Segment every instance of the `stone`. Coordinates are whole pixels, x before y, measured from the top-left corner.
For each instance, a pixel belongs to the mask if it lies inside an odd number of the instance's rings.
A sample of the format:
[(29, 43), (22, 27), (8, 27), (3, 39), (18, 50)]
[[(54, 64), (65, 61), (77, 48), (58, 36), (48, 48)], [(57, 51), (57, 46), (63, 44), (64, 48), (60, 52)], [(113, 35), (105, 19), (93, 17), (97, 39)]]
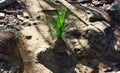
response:
[(24, 17), (29, 19), (30, 17), (28, 13), (27, 12), (23, 12), (23, 17)]
[(5, 17), (5, 13), (0, 13), (0, 19), (6, 18)]
[(15, 2), (17, 0), (0, 0), (0, 8), (6, 7), (7, 6)]

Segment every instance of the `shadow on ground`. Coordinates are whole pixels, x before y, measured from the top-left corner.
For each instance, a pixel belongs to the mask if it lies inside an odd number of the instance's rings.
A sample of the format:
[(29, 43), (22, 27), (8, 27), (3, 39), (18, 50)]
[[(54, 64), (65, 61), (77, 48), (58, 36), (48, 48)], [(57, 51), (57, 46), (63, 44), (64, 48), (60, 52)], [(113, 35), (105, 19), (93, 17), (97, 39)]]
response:
[[(117, 38), (120, 38), (120, 37), (115, 37), (117, 36), (113, 33), (115, 32), (117, 28), (114, 26), (111, 27), (107, 29), (106, 28), (105, 34), (103, 37), (102, 35), (94, 37), (98, 40), (93, 41), (97, 43), (94, 43), (90, 44), (92, 45), (92, 51), (90, 52), (75, 53), (77, 52), (73, 50), (68, 47), (64, 41), (58, 40), (55, 42), (53, 48), (49, 48), (45, 51), (39, 52), (37, 58), (38, 56), (38, 63), (41, 63), (49, 69), (54, 73), (85, 73), (85, 72), (88, 73), (98, 73), (103, 72), (103, 73), (107, 72), (118, 71), (120, 70), (119, 63), (120, 65), (119, 60), (120, 62), (119, 54), (120, 54), (117, 50), (117, 53), (114, 47), (117, 43), (116, 43), (119, 39)], [(101, 38), (101, 37), (105, 39), (106, 43), (105, 45), (99, 43), (102, 41)], [(43, 35), (43, 36), (45, 40), (48, 39), (42, 34), (40, 33), (40, 35)], [(87, 70), (87, 67), (91, 68), (91, 71), (89, 72), (88, 68)], [(103, 46), (99, 48), (98, 48), (95, 46)], [(86, 67), (86, 68), (80, 67), (81, 65)], [(101, 69), (106, 69), (102, 71), (102, 70), (100, 72), (100, 68)], [(37, 28), (38, 32), (40, 32), (39, 30), (39, 28)], [(80, 70), (77, 72), (76, 69)], [(82, 22), (86, 24), (88, 23)], [(88, 39), (89, 41), (92, 39)], [(47, 42), (49, 43), (49, 39)], [(99, 64), (103, 64), (102, 66)], [(82, 20), (80, 19), (79, 19), (80, 21)], [(118, 30), (117, 32), (119, 32)]]

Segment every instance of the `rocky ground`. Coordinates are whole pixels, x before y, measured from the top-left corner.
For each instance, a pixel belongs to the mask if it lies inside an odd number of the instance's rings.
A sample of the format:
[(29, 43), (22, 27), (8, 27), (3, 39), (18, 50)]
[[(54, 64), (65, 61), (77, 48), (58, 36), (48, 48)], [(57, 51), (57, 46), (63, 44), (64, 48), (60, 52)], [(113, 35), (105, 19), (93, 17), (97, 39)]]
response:
[[(70, 0), (66, 0), (70, 3), (75, 6), (79, 9), (80, 5), (82, 5), (89, 8), (94, 8), (95, 11), (100, 12), (100, 14), (104, 13), (102, 18), (95, 18), (88, 19), (89, 15), (89, 12), (84, 12), (88, 14), (85, 17), (83, 14), (83, 18), (86, 19), (86, 22), (91, 21), (90, 24), (95, 24), (96, 26), (100, 22), (102, 26), (103, 23), (107, 24), (111, 25), (105, 29), (104, 30), (104, 35), (100, 33), (99, 35), (95, 35), (99, 32), (95, 32), (94, 36), (88, 33), (89, 34), (84, 34), (82, 28), (86, 27), (83, 22), (80, 21), (78, 17), (74, 15), (74, 11), (73, 13), (69, 12), (69, 17), (66, 22), (68, 24), (68, 28), (65, 34), (64, 38), (65, 42), (61, 41), (55, 42), (56, 38), (54, 34), (54, 29), (51, 25), (55, 25), (54, 19), (55, 13), (56, 8), (65, 8), (64, 6), (58, 3), (54, 3), (54, 0), (37, 0), (39, 1), (42, 8), (42, 11), (39, 16), (35, 12), (37, 9), (34, 10), (30, 12), (29, 11), (25, 5), (24, 0), (20, 0), (22, 1), (18, 1), (11, 4), (6, 7), (5, 6), (1, 6), (3, 4), (0, 4), (0, 39), (0, 65), (1, 71), (0, 73), (7, 73), (5, 72), (12, 73), (22, 73), (23, 68), (24, 69), (24, 73), (119, 73), (120, 69), (120, 57), (119, 59), (120, 52), (119, 54), (120, 46), (120, 37), (119, 12), (120, 8), (119, 7), (119, 0), (75, 0), (77, 1)], [(106, 11), (111, 19), (111, 22), (106, 16), (106, 12), (105, 14)], [(18, 46), (14, 46), (10, 48), (9, 46), (16, 45), (16, 42)], [(34, 16), (38, 16), (35, 20)], [(12, 49), (12, 51), (9, 52), (9, 49)], [(35, 13), (31, 15), (31, 12)], [(104, 17), (106, 18), (104, 20), (103, 17)], [(14, 41), (16, 39), (15, 44)], [(15, 38), (20, 39), (16, 40), (17, 39)], [(57, 43), (59, 44), (54, 44)]]

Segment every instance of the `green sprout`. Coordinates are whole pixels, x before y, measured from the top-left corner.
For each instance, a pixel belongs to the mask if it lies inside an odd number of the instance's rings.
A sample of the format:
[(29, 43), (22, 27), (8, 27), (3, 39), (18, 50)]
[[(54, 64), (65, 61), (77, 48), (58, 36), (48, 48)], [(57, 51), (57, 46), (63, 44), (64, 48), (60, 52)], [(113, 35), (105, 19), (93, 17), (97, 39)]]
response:
[(63, 37), (63, 35), (65, 27), (65, 20), (67, 17), (67, 11), (69, 10), (65, 9), (67, 10), (57, 10), (57, 16), (56, 20), (57, 24), (56, 27), (56, 31), (57, 39), (62, 39)]

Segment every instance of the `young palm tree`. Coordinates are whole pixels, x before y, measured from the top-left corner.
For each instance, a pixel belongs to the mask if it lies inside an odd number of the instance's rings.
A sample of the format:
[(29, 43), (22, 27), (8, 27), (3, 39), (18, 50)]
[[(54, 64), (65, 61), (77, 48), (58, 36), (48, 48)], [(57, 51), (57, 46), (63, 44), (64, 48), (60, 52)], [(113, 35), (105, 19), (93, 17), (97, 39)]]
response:
[(54, 48), (53, 48), (56, 53), (61, 53), (65, 52), (66, 49), (68, 49), (68, 47), (63, 39), (65, 27), (65, 20), (67, 17), (67, 11), (69, 10), (57, 10), (56, 14), (57, 13), (56, 21), (57, 23), (55, 27), (56, 31), (56, 34), (57, 40), (55, 41)]

